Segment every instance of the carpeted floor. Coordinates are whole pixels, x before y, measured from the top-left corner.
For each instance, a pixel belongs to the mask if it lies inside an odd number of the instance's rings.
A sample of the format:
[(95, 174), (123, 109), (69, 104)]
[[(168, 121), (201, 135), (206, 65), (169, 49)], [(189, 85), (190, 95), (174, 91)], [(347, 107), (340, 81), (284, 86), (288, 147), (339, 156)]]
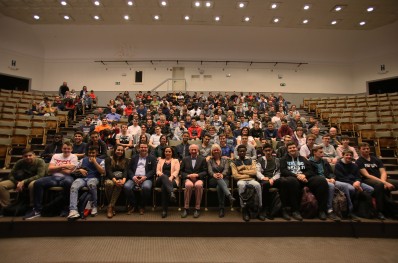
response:
[(278, 238), (205, 238), (137, 237), (76, 237), (70, 238), (52, 237), (50, 238), (20, 238), (0, 239), (0, 262), (4, 263), (35, 262), (67, 263), (90, 262), (217, 262), (313, 262), (321, 263), (332, 262), (354, 262), (369, 263), (398, 262), (398, 239), (344, 238), (298, 238), (292, 237)]

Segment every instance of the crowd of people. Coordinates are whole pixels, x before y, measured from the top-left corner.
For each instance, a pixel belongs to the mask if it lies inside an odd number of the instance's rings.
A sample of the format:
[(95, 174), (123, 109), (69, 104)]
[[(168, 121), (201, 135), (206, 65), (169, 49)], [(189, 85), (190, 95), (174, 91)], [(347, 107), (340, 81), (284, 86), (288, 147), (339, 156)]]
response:
[[(200, 217), (202, 198), (205, 187), (217, 188), (217, 194), (219, 217), (225, 217), (225, 200), (231, 203), (236, 201), (230, 186), (233, 180), (237, 185), (243, 220), (248, 221), (253, 217), (241, 196), (250, 189), (254, 189), (258, 199), (256, 217), (261, 220), (273, 219), (272, 191), (279, 191), (281, 206), (280, 215), (286, 220), (303, 220), (300, 209), (300, 203), (303, 187), (308, 187), (318, 202), (317, 216), (322, 220), (341, 221), (341, 217), (334, 212), (332, 203), (336, 188), (343, 192), (346, 198), (348, 210), (344, 217), (356, 221), (360, 220), (355, 213), (357, 193), (365, 193), (375, 199), (375, 217), (383, 221), (386, 215), (396, 218), (398, 213), (385, 204), (392, 190), (398, 189), (398, 180), (388, 180), (383, 163), (377, 158), (371, 155), (368, 143), (359, 144), (359, 154), (349, 144), (349, 136), (339, 136), (335, 127), (330, 128), (327, 133), (321, 134), (318, 121), (312, 117), (307, 120), (301, 116), (295, 105), (289, 105), (282, 95), (251, 93), (214, 94), (192, 93), (170, 93), (160, 98), (158, 93), (138, 92), (132, 97), (128, 91), (119, 94), (103, 108), (97, 108), (93, 116), (88, 116), (74, 134), (73, 143), (63, 140), (62, 134), (56, 134), (52, 143), (47, 146), (39, 159), (32, 150), (25, 150), (22, 159), (14, 165), (8, 180), (0, 182), (0, 204), (2, 208), (9, 206), (9, 188), (21, 191), (25, 188), (29, 189), (32, 209), (24, 216), (25, 220), (41, 216), (44, 190), (54, 186), (62, 187), (66, 196), (62, 214), (71, 220), (81, 217), (77, 207), (79, 190), (86, 186), (91, 196), (91, 215), (98, 214), (97, 188), (101, 175), (105, 175), (105, 193), (108, 203), (106, 215), (111, 219), (116, 213), (115, 205), (122, 191), (128, 203), (127, 213), (144, 214), (146, 206), (152, 201), (153, 187), (161, 188), (162, 218), (168, 217), (168, 206), (176, 201), (176, 189), (183, 189), (183, 209), (180, 217), (186, 218), (191, 212), (194, 218)], [(69, 89), (65, 83), (60, 88), (60, 96), (68, 98)], [(190, 209), (192, 194), (195, 198), (194, 208)], [(84, 97), (90, 97), (86, 87)], [(47, 171), (44, 163), (49, 163)]]

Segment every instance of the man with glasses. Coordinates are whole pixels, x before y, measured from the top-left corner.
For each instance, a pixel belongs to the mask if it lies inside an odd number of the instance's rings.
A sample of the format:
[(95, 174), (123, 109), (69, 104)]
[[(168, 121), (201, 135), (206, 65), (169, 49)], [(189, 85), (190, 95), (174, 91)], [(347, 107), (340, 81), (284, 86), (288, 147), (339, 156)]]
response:
[(134, 146), (135, 146), (139, 143), (141, 135), (146, 135), (148, 143), (149, 141), (151, 136), (148, 132), (147, 134), (147, 126), (146, 124), (142, 124), (140, 125), (141, 129), (140, 133), (138, 133), (133, 137), (134, 141)]

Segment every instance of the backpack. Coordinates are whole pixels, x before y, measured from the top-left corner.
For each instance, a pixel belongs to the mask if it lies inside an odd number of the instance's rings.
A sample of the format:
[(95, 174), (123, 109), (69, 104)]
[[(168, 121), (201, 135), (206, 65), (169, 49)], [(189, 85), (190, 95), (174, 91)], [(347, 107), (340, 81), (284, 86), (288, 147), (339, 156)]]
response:
[(318, 203), (315, 197), (310, 191), (308, 187), (304, 187), (303, 189), (303, 193), (300, 205), (300, 210), (302, 217), (307, 219), (314, 218), (318, 213)]
[(256, 191), (254, 186), (250, 184), (246, 184), (244, 192), (241, 193), (240, 196), (241, 199), (243, 204), (242, 208), (247, 210), (249, 213), (251, 218), (256, 218), (258, 213), (259, 207), (259, 198)]
[(278, 215), (280, 214), (282, 207), (282, 205), (279, 193), (277, 189), (275, 188), (271, 188), (269, 192), (270, 192), (271, 200), (270, 211), (269, 211), (271, 216), (274, 217), (280, 216)]
[(342, 191), (337, 188), (335, 188), (334, 193), (332, 204), (333, 210), (335, 214), (341, 218), (344, 217), (345, 213), (348, 211), (347, 200), (346, 196), (345, 195)]
[(355, 196), (354, 209), (356, 212), (357, 216), (368, 219), (373, 219), (376, 214), (376, 210), (373, 204), (372, 196), (368, 193), (363, 191), (361, 192), (356, 192)]
[(48, 203), (44, 205), (41, 212), (41, 216), (46, 217), (52, 217), (59, 216), (65, 203), (65, 200), (63, 191), (58, 191), (60, 192), (56, 192), (56, 196)]
[(78, 201), (78, 211), (82, 219), (86, 218), (91, 212), (91, 203), (93, 198), (92, 197), (91, 193), (87, 192), (84, 192), (80, 197)]

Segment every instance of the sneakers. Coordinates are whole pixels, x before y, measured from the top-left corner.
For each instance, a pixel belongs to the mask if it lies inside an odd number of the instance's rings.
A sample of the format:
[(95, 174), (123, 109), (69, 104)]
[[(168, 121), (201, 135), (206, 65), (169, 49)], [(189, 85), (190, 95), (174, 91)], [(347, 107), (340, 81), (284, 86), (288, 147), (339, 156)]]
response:
[(68, 220), (72, 219), (76, 219), (80, 217), (80, 215), (78, 211), (76, 210), (70, 210), (69, 214), (67, 218)]
[(98, 214), (98, 212), (97, 207), (93, 207), (91, 211), (91, 216), (94, 217)]
[(377, 219), (381, 220), (385, 220), (386, 219), (384, 215), (382, 214), (384, 213), (378, 212), (376, 216)]
[(292, 218), (298, 221), (302, 221), (303, 219), (301, 215), (298, 211), (294, 211), (293, 213), (292, 211)]
[(327, 218), (331, 220), (336, 222), (340, 222), (341, 220), (341, 218), (336, 215), (332, 210), (331, 212), (330, 212), (327, 214)]
[(282, 218), (288, 221), (292, 220), (291, 219), (291, 218), (286, 208), (282, 208)]
[(39, 211), (35, 211), (33, 208), (31, 211), (27, 212), (25, 216), (24, 215), (23, 220), (28, 220), (36, 218), (41, 216), (41, 213)]
[(234, 198), (232, 194), (228, 195), (228, 198), (231, 204), (235, 202), (233, 201), (236, 201), (236, 199)]
[(327, 219), (327, 216), (325, 212), (324, 211), (320, 211), (318, 215), (320, 220), (324, 221), (325, 220)]

